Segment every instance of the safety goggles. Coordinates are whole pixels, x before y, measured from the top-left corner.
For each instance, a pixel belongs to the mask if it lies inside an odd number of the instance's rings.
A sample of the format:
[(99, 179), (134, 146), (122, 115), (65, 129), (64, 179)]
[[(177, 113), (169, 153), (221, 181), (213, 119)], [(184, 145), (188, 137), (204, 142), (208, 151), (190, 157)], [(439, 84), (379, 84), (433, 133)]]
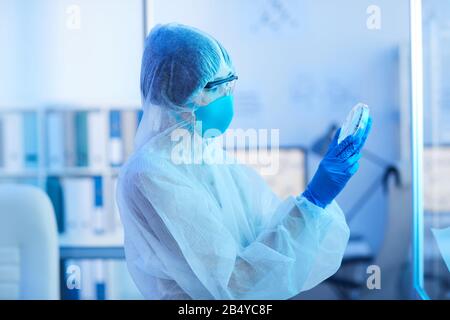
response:
[(202, 102), (199, 102), (198, 105), (203, 106), (207, 105), (213, 101), (227, 95), (231, 95), (233, 93), (236, 81), (239, 78), (233, 74), (225, 78), (208, 82), (204, 88)]
[(205, 89), (211, 89), (215, 87), (226, 83), (229, 84), (234, 84), (234, 80), (238, 80), (238, 76), (237, 76), (233, 74), (223, 79), (221, 79), (209, 82), (205, 85)]

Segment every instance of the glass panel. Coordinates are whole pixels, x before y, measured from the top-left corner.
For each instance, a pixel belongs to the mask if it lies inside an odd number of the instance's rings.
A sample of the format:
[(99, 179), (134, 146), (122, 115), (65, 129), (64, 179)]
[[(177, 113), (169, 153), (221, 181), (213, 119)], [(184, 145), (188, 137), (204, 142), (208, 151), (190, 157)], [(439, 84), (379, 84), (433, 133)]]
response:
[(424, 141), (423, 156), (423, 273), (424, 288), (428, 296), (432, 299), (450, 299), (450, 271), (449, 267), (450, 243), (450, 2), (438, 0), (428, 0), (423, 2), (422, 16), (423, 20), (424, 101), (423, 112), (423, 137)]

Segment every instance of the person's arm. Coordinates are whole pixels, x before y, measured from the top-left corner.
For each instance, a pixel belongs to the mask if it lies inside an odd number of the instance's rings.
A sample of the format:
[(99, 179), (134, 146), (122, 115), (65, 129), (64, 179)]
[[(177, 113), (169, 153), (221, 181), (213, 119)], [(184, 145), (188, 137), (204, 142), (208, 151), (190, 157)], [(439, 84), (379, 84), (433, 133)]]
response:
[[(303, 197), (289, 198), (280, 205), (269, 222), (252, 242), (245, 246), (229, 232), (221, 218), (223, 214), (218, 206), (208, 194), (163, 176), (142, 174), (134, 179), (140, 198), (137, 204), (143, 212), (151, 210), (158, 214), (145, 216), (146, 227), (140, 227), (142, 235), (137, 238), (148, 247), (148, 260), (155, 259), (164, 266), (166, 275), (175, 280), (182, 289), (195, 299), (285, 299), (311, 288), (335, 273), (339, 266), (349, 237), (349, 231), (342, 212), (335, 203), (323, 209), (311, 203)], [(152, 265), (148, 263), (148, 273), (154, 273)], [(143, 236), (151, 240), (142, 242)], [(140, 270), (145, 270), (146, 266), (139, 266)]]

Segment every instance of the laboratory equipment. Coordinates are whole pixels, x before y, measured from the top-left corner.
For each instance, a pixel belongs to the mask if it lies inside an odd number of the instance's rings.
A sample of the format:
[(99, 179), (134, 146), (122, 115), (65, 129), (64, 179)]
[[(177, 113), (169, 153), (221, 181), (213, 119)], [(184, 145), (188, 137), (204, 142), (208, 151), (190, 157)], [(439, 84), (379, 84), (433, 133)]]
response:
[(343, 125), (342, 125), (338, 140), (339, 145), (347, 136), (362, 134), (365, 130), (366, 127), (369, 120), (369, 113), (370, 115), (369, 107), (365, 104), (359, 103), (354, 106), (348, 115)]

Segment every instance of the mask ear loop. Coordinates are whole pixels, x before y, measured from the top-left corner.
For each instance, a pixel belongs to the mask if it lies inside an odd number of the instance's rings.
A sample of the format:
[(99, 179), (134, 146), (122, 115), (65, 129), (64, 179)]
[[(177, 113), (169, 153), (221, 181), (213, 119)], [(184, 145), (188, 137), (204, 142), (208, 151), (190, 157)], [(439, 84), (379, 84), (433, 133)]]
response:
[(195, 103), (196, 98), (202, 98), (204, 97), (200, 96), (205, 94), (204, 89), (202, 88), (195, 94), (190, 98), (188, 103), (186, 105), (186, 109), (189, 109), (189, 111), (191, 115), (192, 123), (191, 121), (191, 126), (193, 130), (193, 132), (194, 136), (196, 132), (202, 132), (197, 130), (202, 128), (197, 128), (198, 125), (196, 116), (195, 112), (200, 108), (204, 106), (200, 106)]
[[(190, 115), (188, 125), (191, 130), (192, 128), (192, 134), (194, 134), (196, 129), (196, 121), (197, 123), (195, 112), (199, 107), (195, 104), (194, 99), (191, 98), (190, 101), (185, 104), (180, 110), (182, 112), (184, 111)], [(187, 121), (182, 119), (178, 113), (177, 116), (177, 121)]]

